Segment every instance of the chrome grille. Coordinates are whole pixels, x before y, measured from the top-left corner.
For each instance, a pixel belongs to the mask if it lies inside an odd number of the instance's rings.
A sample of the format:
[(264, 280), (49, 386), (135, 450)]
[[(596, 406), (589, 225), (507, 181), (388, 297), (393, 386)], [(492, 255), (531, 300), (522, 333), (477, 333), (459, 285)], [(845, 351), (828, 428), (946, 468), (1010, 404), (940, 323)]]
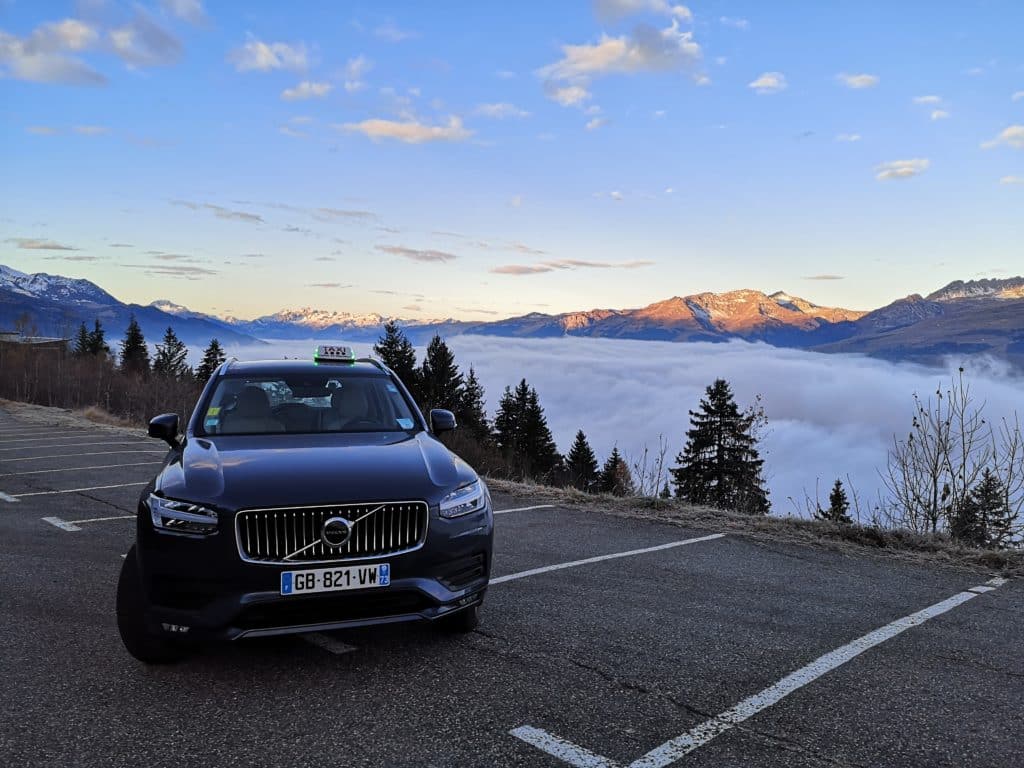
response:
[[(239, 511), (236, 516), (236, 536), (240, 557), (249, 562), (273, 564), (312, 563), (371, 558), (402, 553), (419, 547), (425, 538), (428, 520), (428, 505), (421, 501), (405, 501), (290, 508), (255, 509)], [(340, 547), (333, 547), (321, 540), (321, 530), (325, 521), (333, 517), (342, 517), (354, 524), (348, 542)]]

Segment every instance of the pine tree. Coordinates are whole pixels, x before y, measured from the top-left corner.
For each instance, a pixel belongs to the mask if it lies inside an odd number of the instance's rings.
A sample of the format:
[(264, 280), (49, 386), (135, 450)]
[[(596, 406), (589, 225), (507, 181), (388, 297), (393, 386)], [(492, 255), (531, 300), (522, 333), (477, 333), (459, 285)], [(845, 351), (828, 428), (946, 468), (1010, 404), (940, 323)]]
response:
[(530, 388), (525, 414), (524, 433), (527, 455), (529, 459), (531, 477), (546, 478), (561, 465), (562, 460), (549, 428), (537, 391)]
[(499, 404), (494, 424), (495, 438), (507, 461), (525, 477), (544, 478), (561, 464), (561, 459), (547, 423), (537, 392), (523, 378), (513, 391), (506, 387)]
[(671, 491), (668, 482), (666, 482), (659, 496), (662, 499), (671, 499)]
[(1015, 516), (1009, 505), (1005, 487), (997, 476), (989, 469), (985, 469), (981, 479), (951, 519), (949, 529), (950, 534), (954, 539), (970, 546), (1000, 548), (1008, 545), (1012, 538), (1014, 530)]
[(819, 507), (814, 516), (818, 519), (843, 524), (852, 524), (852, 519), (849, 514), (849, 501), (841, 480), (837, 478), (829, 495), (829, 507), (825, 509)]
[(126, 330), (125, 336), (121, 343), (120, 362), (121, 371), (128, 374), (147, 376), (150, 371), (150, 362), (149, 353), (141, 329), (136, 320), (134, 315), (131, 315), (129, 326)]
[(153, 362), (153, 373), (166, 378), (181, 379), (191, 376), (191, 370), (186, 361), (188, 350), (187, 346), (177, 337), (172, 327), (168, 327), (162, 343), (157, 345), (156, 352)]
[(691, 425), (683, 451), (677, 457), (678, 466), (670, 470), (675, 483), (677, 496), (691, 503), (755, 514), (768, 513), (769, 504), (762, 476), (763, 461), (759, 455), (755, 430), (760, 417), (757, 411), (740, 412), (728, 383), (721, 378), (706, 389), (706, 397), (701, 399), (699, 411), (690, 411)]
[(90, 335), (84, 322), (82, 322), (78, 331), (73, 352), (73, 356), (81, 358), (90, 354)]
[(566, 458), (566, 467), (571, 484), (578, 489), (589, 492), (595, 491), (598, 478), (599, 469), (596, 457), (583, 431), (579, 430), (576, 435), (574, 442)]
[(218, 367), (225, 361), (226, 357), (223, 349), (216, 338), (213, 338), (204, 352), (201, 360), (195, 371), (195, 378), (199, 383), (204, 384), (209, 380)]
[(428, 411), (435, 408), (442, 408), (453, 412), (458, 411), (462, 401), (463, 380), (451, 350), (439, 335), (435, 335), (428, 345), (419, 376), (423, 407)]
[(88, 353), (93, 356), (105, 358), (110, 354), (111, 350), (105, 340), (105, 332), (99, 319), (97, 317), (94, 321), (94, 329), (89, 333), (88, 340)]
[(456, 412), (457, 422), (463, 430), (467, 432), (480, 442), (489, 443), (493, 438), (485, 407), (485, 395), (484, 390), (471, 365), (463, 387), (461, 401)]
[(632, 495), (635, 490), (630, 469), (615, 445), (611, 454), (605, 463), (602, 469), (599, 482), (599, 490), (603, 493), (608, 493), (620, 496)]
[(419, 373), (417, 369), (415, 348), (395, 320), (389, 320), (384, 327), (384, 336), (380, 337), (374, 348), (374, 352), (388, 368), (392, 370), (405, 385), (415, 401), (420, 404), (423, 400), (419, 385)]

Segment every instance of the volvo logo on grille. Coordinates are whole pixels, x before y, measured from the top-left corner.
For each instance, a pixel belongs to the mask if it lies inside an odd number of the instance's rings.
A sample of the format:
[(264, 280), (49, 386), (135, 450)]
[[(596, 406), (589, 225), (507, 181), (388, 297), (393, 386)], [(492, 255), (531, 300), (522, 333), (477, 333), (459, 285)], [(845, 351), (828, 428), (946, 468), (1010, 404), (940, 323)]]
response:
[(325, 544), (333, 548), (343, 547), (350, 539), (352, 532), (352, 524), (346, 519), (342, 517), (331, 517), (324, 522), (321, 532), (321, 538)]

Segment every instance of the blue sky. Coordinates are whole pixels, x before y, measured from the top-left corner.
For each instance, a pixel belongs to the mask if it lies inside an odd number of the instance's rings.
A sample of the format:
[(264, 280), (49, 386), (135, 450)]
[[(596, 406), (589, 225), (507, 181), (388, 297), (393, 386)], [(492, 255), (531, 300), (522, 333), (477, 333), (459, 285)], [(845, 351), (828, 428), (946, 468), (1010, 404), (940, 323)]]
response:
[(1024, 6), (1019, 2), (789, 3), (622, 0), (546, 3), (237, 3), (188, 0), (59, 3), (0, 0), (0, 261), (18, 269), (88, 277), (128, 302), (168, 297), (195, 309), (247, 317), (303, 306), (414, 317), (487, 317), (601, 307), (636, 307), (674, 295), (741, 288), (784, 290), (823, 304), (868, 308), (954, 280), (1024, 273)]

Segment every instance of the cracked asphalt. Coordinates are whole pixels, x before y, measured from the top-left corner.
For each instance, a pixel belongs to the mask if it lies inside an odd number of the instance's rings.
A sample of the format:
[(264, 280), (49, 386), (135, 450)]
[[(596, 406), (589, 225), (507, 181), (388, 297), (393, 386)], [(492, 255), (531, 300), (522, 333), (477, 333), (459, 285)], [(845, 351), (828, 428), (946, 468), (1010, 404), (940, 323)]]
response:
[[(0, 494), (0, 533), (0, 766), (563, 766), (568, 764), (509, 734), (523, 724), (542, 729), (623, 765), (706, 721), (819, 657), (881, 626), (985, 582), (991, 575), (734, 536), (533, 575), (491, 586), (479, 630), (466, 637), (449, 637), (423, 625), (331, 633), (354, 650), (339, 655), (297, 637), (242, 642), (210, 651), (173, 667), (145, 667), (122, 650), (113, 614), (116, 577), (135, 530), (131, 518), (78, 523), (72, 532), (42, 520), (77, 521), (133, 515), (139, 492), (163, 457), (158, 443), (88, 428), (60, 429), (37, 426), (0, 411)], [(1019, 766), (1024, 719), (1024, 587), (1012, 581), (888, 640), (810, 683), (679, 760), (679, 766)], [(581, 509), (543, 508), (497, 516), (495, 576), (707, 535), (709, 531), (607, 516)], [(495, 496), (496, 510), (527, 506), (526, 501)], [(153, 464), (88, 470), (88, 466), (149, 462)], [(72, 493), (52, 491), (117, 485)]]

